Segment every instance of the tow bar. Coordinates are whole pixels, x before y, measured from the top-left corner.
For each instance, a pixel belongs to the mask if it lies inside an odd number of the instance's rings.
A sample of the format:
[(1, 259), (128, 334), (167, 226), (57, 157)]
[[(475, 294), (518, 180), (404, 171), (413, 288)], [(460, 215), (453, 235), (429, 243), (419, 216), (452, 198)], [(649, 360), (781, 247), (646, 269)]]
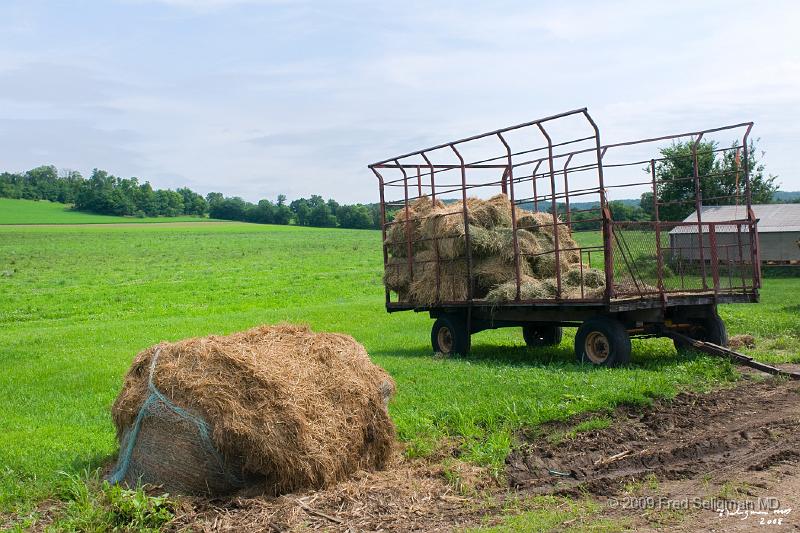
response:
[(800, 373), (787, 371), (764, 363), (759, 362), (748, 356), (735, 351), (731, 349), (708, 342), (696, 340), (675, 331), (665, 331), (664, 334), (671, 338), (682, 342), (702, 352), (721, 357), (726, 357), (735, 363), (750, 367), (769, 374), (786, 377), (793, 380), (800, 380)]

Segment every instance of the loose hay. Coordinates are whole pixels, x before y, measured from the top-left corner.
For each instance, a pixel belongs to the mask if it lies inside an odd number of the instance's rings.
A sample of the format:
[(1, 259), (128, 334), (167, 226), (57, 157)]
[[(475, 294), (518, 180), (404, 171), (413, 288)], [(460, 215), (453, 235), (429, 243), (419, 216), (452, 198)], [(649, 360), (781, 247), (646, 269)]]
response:
[(728, 340), (728, 347), (735, 350), (736, 349), (744, 347), (751, 349), (756, 348), (755, 338), (751, 335), (745, 334), (731, 336)]
[[(133, 437), (131, 458), (120, 479), (132, 484), (140, 481), (162, 485), (169, 492), (205, 494), (225, 493), (245, 485), (259, 484), (267, 494), (278, 494), (305, 488), (319, 488), (347, 478), (356, 471), (382, 468), (390, 454), (395, 432), (384, 403), (395, 387), (387, 372), (372, 364), (364, 348), (349, 336), (329, 333), (313, 333), (307, 326), (264, 326), (226, 336), (212, 336), (156, 345), (138, 354), (125, 378), (123, 389), (111, 410), (123, 451)], [(170, 416), (183, 419), (183, 426), (149, 411), (154, 394), (148, 383), (152, 364), (152, 382)], [(191, 417), (198, 417), (206, 424), (208, 445), (203, 444), (202, 428)], [(215, 451), (222, 464), (214, 461)]]
[(386, 229), (386, 237), (384, 241), (392, 255), (405, 257), (408, 252), (408, 242), (409, 236), (414, 250), (421, 249), (424, 245), (422, 231), (422, 227), (434, 212), (445, 207), (443, 203), (437, 199), (434, 203), (427, 195), (409, 203), (408, 215), (403, 207), (395, 213), (393, 223)]
[[(489, 291), (495, 287), (508, 281), (516, 279), (516, 268), (513, 262), (510, 262), (499, 256), (493, 256), (483, 259), (477, 260), (473, 266), (473, 271), (476, 281), (476, 286), (485, 293)], [(520, 277), (532, 277), (532, 271), (530, 266), (526, 261), (520, 260)]]
[[(541, 280), (529, 277), (522, 277), (520, 285), (520, 300), (527, 300), (550, 299), (556, 297), (556, 286), (552, 280)], [(493, 303), (500, 303), (510, 301), (514, 301), (516, 296), (516, 279), (498, 285), (487, 294), (486, 300)]]
[[(425, 305), (448, 301), (464, 301), (469, 297), (469, 283), (474, 283), (475, 299), (489, 295), (497, 302), (514, 298), (516, 291), (515, 253), (511, 203), (504, 194), (485, 200), (469, 197), (466, 202), (470, 249), (471, 254), (467, 254), (467, 240), (464, 222), (464, 207), (461, 202), (435, 203), (426, 198), (418, 200), (410, 206), (413, 239), (414, 261), (412, 274), (403, 258), (407, 256), (406, 218), (402, 209), (394, 219), (401, 222), (393, 225), (387, 235), (391, 256), (383, 278), (386, 287), (397, 293), (400, 300)], [(555, 284), (556, 268), (555, 239), (558, 232), (559, 263), (558, 268), (562, 276), (569, 276), (570, 269), (581, 262), (578, 247), (567, 227), (548, 213), (532, 212), (517, 208), (515, 212), (517, 219), (516, 237), (520, 272), (528, 284), (522, 299), (556, 298)], [(561, 298), (581, 298), (580, 281), (574, 284), (562, 279)], [(590, 281), (584, 280), (584, 294), (602, 294), (602, 287), (592, 272)], [(467, 256), (471, 255), (473, 263), (472, 279), (467, 270)], [(430, 263), (416, 264), (419, 256), (425, 256)], [(514, 285), (513, 295), (509, 297), (508, 282)], [(538, 282), (530, 285), (527, 277)]]
[[(463, 259), (453, 259), (428, 262), (420, 265), (419, 269), (415, 270), (413, 280), (410, 285), (409, 298), (413, 301), (423, 305), (431, 305), (438, 302), (463, 301), (469, 297), (469, 287), (467, 261)], [(420, 255), (424, 253), (428, 254), (432, 252), (421, 252)], [(438, 271), (438, 285), (437, 282), (437, 269)]]
[(567, 286), (574, 287), (579, 287), (582, 285), (585, 287), (594, 289), (599, 288), (603, 288), (605, 285), (605, 274), (600, 270), (584, 266), (582, 271), (580, 267), (574, 267), (569, 270), (564, 278), (564, 282)]

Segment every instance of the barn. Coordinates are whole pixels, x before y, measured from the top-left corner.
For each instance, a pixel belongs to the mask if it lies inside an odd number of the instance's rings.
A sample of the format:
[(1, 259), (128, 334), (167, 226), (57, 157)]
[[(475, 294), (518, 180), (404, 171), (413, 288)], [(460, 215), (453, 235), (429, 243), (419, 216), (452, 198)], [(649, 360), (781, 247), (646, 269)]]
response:
[[(761, 262), (773, 264), (800, 264), (800, 203), (794, 204), (759, 204), (751, 206), (758, 221), (758, 228)], [(671, 255), (674, 259), (699, 260), (699, 241), (696, 226), (676, 226), (669, 234)], [(716, 227), (716, 255), (721, 262), (733, 254), (738, 254), (738, 244), (743, 242), (746, 248), (749, 239), (738, 232), (735, 225), (721, 225)], [(747, 214), (745, 206), (706, 206), (701, 208), (701, 222), (718, 222), (747, 219)], [(706, 260), (711, 256), (709, 236), (704, 233), (703, 238), (704, 256)], [(685, 222), (697, 222), (696, 210), (683, 221)]]

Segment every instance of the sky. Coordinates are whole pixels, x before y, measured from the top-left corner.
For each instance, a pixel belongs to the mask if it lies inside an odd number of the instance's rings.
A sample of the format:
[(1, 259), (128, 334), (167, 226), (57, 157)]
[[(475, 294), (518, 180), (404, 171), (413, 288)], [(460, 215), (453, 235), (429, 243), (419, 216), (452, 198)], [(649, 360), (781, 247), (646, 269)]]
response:
[(777, 175), (782, 190), (800, 190), (800, 160), (794, 155), (800, 140), (800, 1), (540, 2), (417, 2), (246, 0), (2, 0), (0, 14), (0, 170), (21, 171), (46, 163), (88, 175), (95, 166), (121, 177), (136, 176), (160, 188), (189, 187), (204, 194), (215, 190), (252, 201), (284, 194), (290, 199), (317, 194), (344, 202), (375, 202), (378, 184), (366, 165), (402, 153), (586, 105), (600, 126), (603, 143), (755, 121), (754, 136), (768, 172)]

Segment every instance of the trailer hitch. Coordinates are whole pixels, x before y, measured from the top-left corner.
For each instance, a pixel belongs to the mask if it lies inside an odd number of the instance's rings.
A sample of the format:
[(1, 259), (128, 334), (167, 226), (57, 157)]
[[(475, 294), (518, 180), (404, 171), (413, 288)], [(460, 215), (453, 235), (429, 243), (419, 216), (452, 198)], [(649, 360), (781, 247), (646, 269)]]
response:
[(756, 361), (754, 358), (735, 351), (729, 348), (720, 346), (713, 343), (697, 340), (677, 332), (669, 330), (664, 330), (663, 334), (668, 337), (686, 344), (702, 352), (721, 357), (725, 357), (738, 364), (752, 368), (770, 374), (785, 377), (794, 380), (800, 380), (800, 373), (783, 370), (779, 368)]

